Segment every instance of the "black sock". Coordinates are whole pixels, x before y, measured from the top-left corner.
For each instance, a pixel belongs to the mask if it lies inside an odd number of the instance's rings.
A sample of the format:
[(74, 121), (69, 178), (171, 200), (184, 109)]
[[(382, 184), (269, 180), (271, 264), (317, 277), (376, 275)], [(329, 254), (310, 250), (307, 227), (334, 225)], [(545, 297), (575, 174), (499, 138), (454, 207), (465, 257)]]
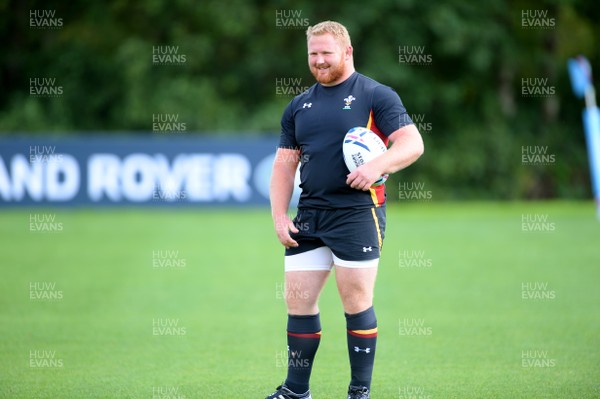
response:
[(313, 361), (320, 342), (321, 332), (321, 328), (319, 314), (299, 316), (295, 315), (288, 315), (287, 335), (288, 349), (288, 372), (285, 384), (289, 389), (296, 393), (301, 394), (308, 391)]
[(377, 335), (377, 322), (373, 306), (357, 314), (345, 314), (347, 325), (347, 338), (349, 355), (351, 370), (351, 385), (358, 386), (364, 386), (370, 389), (375, 354)]

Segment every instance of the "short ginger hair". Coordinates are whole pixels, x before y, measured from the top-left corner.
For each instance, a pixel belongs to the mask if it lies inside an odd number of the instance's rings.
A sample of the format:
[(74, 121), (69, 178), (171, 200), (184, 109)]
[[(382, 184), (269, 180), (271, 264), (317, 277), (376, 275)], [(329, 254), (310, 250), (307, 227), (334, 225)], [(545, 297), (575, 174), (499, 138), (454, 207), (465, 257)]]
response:
[(308, 28), (306, 32), (307, 38), (307, 42), (313, 36), (323, 35), (328, 33), (332, 35), (342, 48), (346, 48), (351, 45), (351, 40), (348, 32), (345, 26), (337, 22), (333, 21), (324, 21)]

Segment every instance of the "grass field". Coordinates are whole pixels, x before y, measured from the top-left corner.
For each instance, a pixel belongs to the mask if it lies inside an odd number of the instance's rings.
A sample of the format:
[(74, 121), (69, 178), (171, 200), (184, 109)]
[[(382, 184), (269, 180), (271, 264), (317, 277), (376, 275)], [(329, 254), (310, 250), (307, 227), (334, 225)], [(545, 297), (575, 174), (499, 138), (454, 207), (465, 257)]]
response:
[[(0, 212), (0, 398), (264, 398), (285, 376), (285, 309), (282, 292), (282, 252), (273, 232), (267, 208), (250, 210), (89, 210), (39, 209)], [(375, 301), (379, 324), (379, 337), (372, 398), (422, 399), (475, 398), (600, 398), (600, 228), (591, 203), (413, 203), (388, 208), (388, 224)], [(320, 301), (323, 334), (311, 382), (314, 398), (344, 398), (349, 376), (343, 312), (331, 278)], [(34, 231), (39, 228), (55, 228), (61, 231)]]

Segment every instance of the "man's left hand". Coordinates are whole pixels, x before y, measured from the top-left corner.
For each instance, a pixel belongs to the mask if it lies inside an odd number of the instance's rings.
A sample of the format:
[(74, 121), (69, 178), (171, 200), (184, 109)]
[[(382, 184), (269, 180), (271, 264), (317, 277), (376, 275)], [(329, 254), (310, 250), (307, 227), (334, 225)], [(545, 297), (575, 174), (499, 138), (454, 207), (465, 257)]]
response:
[(353, 188), (364, 191), (368, 191), (375, 182), (381, 177), (382, 173), (371, 163), (364, 164), (360, 166), (351, 173), (347, 175), (346, 183), (350, 185)]

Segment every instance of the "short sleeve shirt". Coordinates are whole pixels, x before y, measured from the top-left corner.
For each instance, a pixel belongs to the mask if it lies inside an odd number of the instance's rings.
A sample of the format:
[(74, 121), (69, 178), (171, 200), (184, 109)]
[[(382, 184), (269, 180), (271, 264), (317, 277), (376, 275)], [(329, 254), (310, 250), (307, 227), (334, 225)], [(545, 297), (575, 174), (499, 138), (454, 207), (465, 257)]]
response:
[(348, 170), (343, 159), (342, 143), (346, 133), (352, 128), (360, 126), (368, 128), (380, 136), (387, 146), (389, 140), (388, 136), (403, 126), (413, 123), (406, 111), (398, 94), (392, 89), (356, 72), (346, 80), (335, 86), (327, 87), (317, 83), (291, 101), (283, 112), (279, 148), (297, 149), (301, 150), (300, 179), (301, 194), (298, 207), (324, 209), (357, 208), (381, 207), (385, 202), (385, 185), (374, 187), (367, 191), (357, 190), (346, 184)]

